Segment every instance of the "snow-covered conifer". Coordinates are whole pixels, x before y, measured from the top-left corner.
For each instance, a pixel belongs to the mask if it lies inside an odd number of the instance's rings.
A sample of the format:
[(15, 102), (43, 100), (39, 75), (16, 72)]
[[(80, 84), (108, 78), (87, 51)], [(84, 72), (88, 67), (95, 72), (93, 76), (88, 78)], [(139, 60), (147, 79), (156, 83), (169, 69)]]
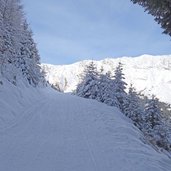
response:
[(40, 58), (37, 49), (36, 45), (32, 37), (32, 31), (30, 30), (28, 25), (26, 21), (23, 23), (22, 38), (20, 44), (20, 55), (18, 59), (18, 64), (22, 70), (23, 75), (24, 75), (29, 82), (30, 84), (37, 85), (41, 80), (43, 76), (41, 72), (40, 73), (40, 68), (39, 63), (40, 65)]
[(87, 65), (85, 69), (83, 74), (82, 79), (76, 90), (76, 94), (79, 96), (86, 98), (95, 99), (97, 99), (98, 90), (99, 90), (98, 84), (99, 84), (97, 69), (93, 61), (88, 65)]
[(161, 111), (159, 106), (159, 102), (157, 98), (154, 96), (152, 96), (152, 98), (148, 100), (145, 106), (145, 120), (147, 124), (147, 127), (149, 130), (153, 129), (158, 125), (160, 125), (161, 119)]
[(168, 131), (165, 123), (163, 123), (162, 115), (161, 114), (161, 110), (159, 104), (159, 100), (154, 96), (152, 96), (152, 98), (148, 100), (146, 105), (145, 108), (145, 115), (144, 132), (145, 134), (149, 139), (151, 141), (158, 146), (163, 148), (167, 150), (170, 150), (170, 143), (168, 140)]
[(9, 80), (9, 81), (14, 82), (19, 75), (24, 75), (26, 79), (30, 84), (34, 85), (38, 85), (39, 82), (44, 82), (43, 75), (41, 72), (39, 65), (39, 57), (35, 42), (33, 41), (32, 34), (25, 19), (25, 18), (22, 5), (20, 4), (20, 0), (0, 0), (0, 56), (0, 64), (1, 74)]
[(115, 105), (114, 100), (113, 91), (113, 87), (111, 83), (112, 81), (110, 75), (111, 77), (111, 73), (109, 72), (105, 74), (101, 73), (99, 76), (99, 85), (98, 83), (99, 90), (97, 96), (97, 100), (103, 103), (106, 103), (108, 105), (113, 106)]
[(102, 66), (101, 69), (99, 76), (99, 86), (98, 84), (99, 90), (97, 96), (97, 100), (100, 102), (104, 103), (104, 96), (106, 93), (107, 86), (109, 78), (108, 78), (107, 74), (104, 74), (103, 72), (104, 70)]
[(131, 86), (130, 86), (128, 94), (124, 100), (123, 108), (123, 112), (127, 117), (131, 118), (132, 121), (133, 119), (134, 124), (140, 128), (141, 130), (141, 126), (143, 123), (143, 110), (141, 106), (140, 106), (138, 94), (136, 92), (134, 88), (131, 83)]
[(115, 71), (114, 80), (114, 95), (117, 100), (119, 103), (119, 107), (122, 111), (122, 105), (123, 107), (124, 100), (126, 96), (126, 91), (125, 93), (126, 85), (127, 85), (125, 81), (124, 80), (123, 67), (121, 62), (120, 61)]

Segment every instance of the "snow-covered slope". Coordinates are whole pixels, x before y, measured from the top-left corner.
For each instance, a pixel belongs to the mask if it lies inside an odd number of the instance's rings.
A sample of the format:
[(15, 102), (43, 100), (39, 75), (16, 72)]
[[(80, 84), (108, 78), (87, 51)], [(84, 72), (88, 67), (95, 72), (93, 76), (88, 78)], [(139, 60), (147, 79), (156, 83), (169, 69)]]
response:
[(112, 170), (121, 171), (170, 171), (171, 166), (171, 162), (169, 158), (163, 154), (157, 152), (151, 147), (143, 143), (140, 139), (142, 135), (116, 108), (105, 105), (92, 100), (83, 99), (66, 94), (61, 94), (49, 88), (38, 88), (26, 87), (23, 85), (15, 86), (3, 80), (3, 85), (0, 85), (0, 170), (3, 171), (114, 171)]
[[(110, 58), (99, 61), (95, 61), (99, 71), (102, 65), (105, 72), (110, 71), (113, 73), (119, 61), (124, 64), (124, 70), (126, 81), (129, 86), (131, 82), (137, 90), (142, 92), (147, 95), (150, 94), (155, 94), (162, 101), (166, 102), (171, 103), (171, 55), (163, 56), (156, 56), (144, 55), (137, 58), (126, 57), (114, 59)], [(57, 84), (63, 91), (68, 92), (73, 91), (76, 87), (79, 81), (80, 76), (84, 69), (86, 64), (87, 64), (91, 61), (82, 61), (77, 63), (69, 65), (59, 66), (56, 65), (42, 64), (42, 67), (46, 73), (46, 77), (49, 82), (54, 85)]]

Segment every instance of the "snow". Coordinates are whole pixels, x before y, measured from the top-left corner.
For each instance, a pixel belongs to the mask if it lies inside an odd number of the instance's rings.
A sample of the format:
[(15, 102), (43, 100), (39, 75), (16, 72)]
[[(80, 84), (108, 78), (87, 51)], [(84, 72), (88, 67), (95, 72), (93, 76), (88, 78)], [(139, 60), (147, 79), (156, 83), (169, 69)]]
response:
[(153, 171), (170, 171), (171, 165), (170, 159), (165, 155), (156, 151), (150, 146), (140, 141), (143, 137), (141, 134), (124, 115), (119, 112), (116, 108), (105, 105), (92, 100), (84, 99), (66, 94), (59, 93), (49, 88), (33, 88), (20, 83), (16, 87), (3, 79), (3, 85), (0, 85), (0, 170), (3, 171), (111, 171), (115, 170), (122, 171), (144, 171), (148, 170)]
[[(171, 55), (157, 56), (143, 55), (143, 56), (131, 58), (132, 57), (113, 58), (109, 58), (99, 61), (93, 61), (97, 66), (99, 72), (103, 65), (104, 72), (111, 71), (113, 74), (115, 69), (120, 61), (123, 65), (123, 71), (125, 75), (126, 80), (125, 80), (128, 86), (132, 83), (138, 92), (141, 92), (148, 96), (153, 94), (157, 96), (161, 101), (166, 102), (171, 104), (171, 76), (170, 78), (171, 72)], [(67, 92), (71, 92), (76, 89), (77, 84), (78, 86), (80, 76), (84, 69), (86, 65), (92, 61), (85, 60), (77, 63), (69, 65), (59, 65), (61, 66), (56, 65), (42, 64), (42, 67), (46, 73), (46, 79), (52, 84), (58, 84), (63, 91)]]

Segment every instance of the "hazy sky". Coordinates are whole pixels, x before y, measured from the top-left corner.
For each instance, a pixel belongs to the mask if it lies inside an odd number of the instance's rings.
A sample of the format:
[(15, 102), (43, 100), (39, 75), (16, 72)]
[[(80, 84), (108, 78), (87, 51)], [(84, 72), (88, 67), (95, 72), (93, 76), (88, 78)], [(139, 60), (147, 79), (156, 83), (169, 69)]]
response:
[(145, 13), (143, 8), (133, 4), (128, 0), (35, 0), (23, 0), (23, 2), (27, 18), (33, 31), (35, 40), (38, 45), (39, 52), (41, 56), (41, 62), (55, 64), (67, 64), (75, 62), (79, 60), (88, 59), (102, 59), (108, 57), (135, 56), (146, 54), (158, 55), (165, 54), (171, 54), (171, 42), (169, 36), (162, 34), (162, 30), (158, 24), (154, 21), (152, 16)]

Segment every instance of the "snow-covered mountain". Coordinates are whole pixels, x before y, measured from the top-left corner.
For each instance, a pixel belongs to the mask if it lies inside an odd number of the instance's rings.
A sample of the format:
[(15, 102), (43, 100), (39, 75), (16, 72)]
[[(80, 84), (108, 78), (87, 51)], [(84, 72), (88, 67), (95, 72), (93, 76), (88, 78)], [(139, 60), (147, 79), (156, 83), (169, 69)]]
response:
[(142, 142), (143, 135), (127, 118), (114, 107), (110, 107), (104, 104), (91, 100), (85, 99), (67, 94), (60, 93), (48, 87), (40, 88), (41, 87), (34, 88), (31, 86), (25, 86), (25, 84), (19, 84), (16, 86), (3, 79), (3, 85), (0, 84), (0, 92), (1, 96), (0, 101), (0, 170), (3, 171), (85, 171), (144, 171), (170, 171), (171, 165), (170, 159), (162, 153), (156, 151), (149, 145)]
[[(110, 71), (114, 73), (115, 68), (118, 64), (118, 62), (122, 62), (124, 69), (123, 71), (125, 75), (126, 81), (130, 86), (131, 82), (138, 91), (143, 93), (146, 95), (153, 94), (157, 96), (160, 100), (164, 102), (171, 103), (171, 55), (157, 56), (143, 55), (143, 56), (131, 58), (132, 57), (113, 58), (109, 58), (99, 61), (94, 61), (99, 71), (103, 65), (104, 72)], [(90, 60), (86, 60), (69, 65), (58, 65), (42, 64), (43, 69), (46, 73), (46, 79), (52, 84), (59, 87), (62, 91), (67, 92), (71, 92), (75, 89), (79, 82), (81, 74), (88, 63), (90, 63)]]

